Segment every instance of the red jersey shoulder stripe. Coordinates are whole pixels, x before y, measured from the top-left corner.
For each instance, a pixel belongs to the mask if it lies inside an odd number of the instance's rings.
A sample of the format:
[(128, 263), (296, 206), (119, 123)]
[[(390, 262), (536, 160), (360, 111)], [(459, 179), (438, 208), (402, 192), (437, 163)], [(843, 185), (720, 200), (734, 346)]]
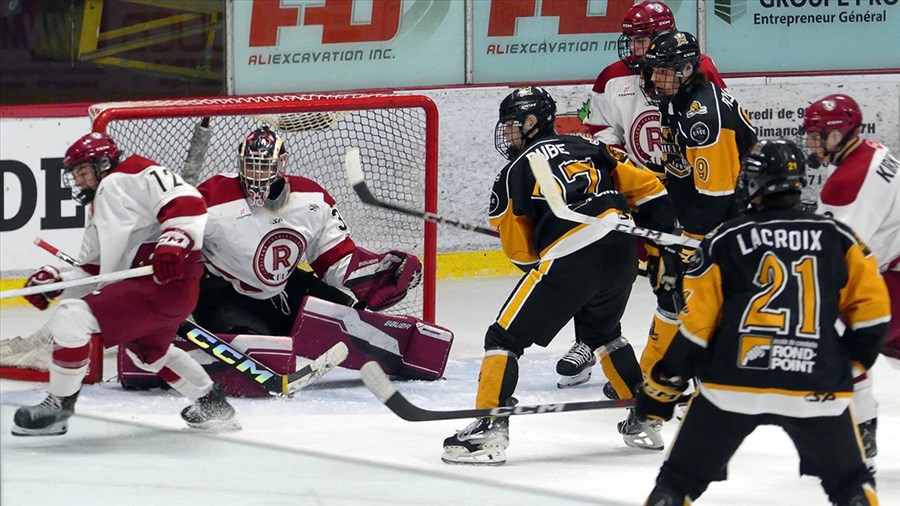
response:
[(306, 193), (322, 193), (324, 200), (329, 206), (335, 206), (335, 201), (326, 190), (313, 180), (300, 176), (294, 176), (290, 175), (286, 176), (290, 184), (291, 192)]
[(214, 176), (201, 184), (197, 187), (206, 202), (207, 206), (211, 207), (233, 201), (238, 200), (243, 200), (245, 196), (239, 180), (238, 176), (234, 174), (223, 174)]
[(864, 141), (841, 162), (840, 166), (830, 175), (823, 186), (820, 196), (821, 201), (825, 204), (833, 206), (845, 206), (854, 202), (857, 198), (867, 175), (871, 161), (876, 149)]

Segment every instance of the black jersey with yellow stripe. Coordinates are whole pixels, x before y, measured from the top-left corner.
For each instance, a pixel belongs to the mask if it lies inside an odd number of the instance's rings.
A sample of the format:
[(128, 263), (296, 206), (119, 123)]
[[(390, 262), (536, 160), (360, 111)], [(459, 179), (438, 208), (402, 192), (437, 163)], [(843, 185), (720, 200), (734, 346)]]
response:
[[(772, 413), (801, 417), (838, 415), (846, 408), (853, 390), (851, 363), (861, 372), (874, 363), (890, 318), (889, 296), (873, 256), (850, 228), (832, 219), (793, 209), (765, 211), (726, 222), (702, 242), (683, 281), (685, 304), (680, 316), (679, 342), (658, 366), (669, 373), (696, 375), (700, 392), (721, 409), (749, 414)], [(847, 329), (840, 334), (834, 324), (842, 318)], [(678, 346), (693, 348), (695, 353), (677, 352)]]
[(592, 227), (556, 218), (550, 210), (530, 169), (526, 156), (532, 152), (540, 152), (547, 158), (566, 201), (577, 212), (601, 218), (615, 214), (625, 219), (634, 219), (643, 227), (669, 232), (675, 229), (672, 205), (663, 186), (651, 172), (636, 167), (625, 160), (621, 152), (578, 136), (553, 135), (532, 143), (523, 153), (503, 168), (496, 178), (492, 190), (489, 215), (491, 225), (499, 232), (504, 252), (514, 263), (524, 266), (543, 259), (557, 258), (599, 240), (610, 241), (628, 240), (627, 236), (616, 232), (607, 233)]
[(714, 84), (707, 82), (682, 91), (661, 105), (661, 122), (663, 133), (663, 158), (667, 174), (667, 188), (675, 205), (679, 222), (686, 232), (696, 235), (704, 235), (726, 220), (735, 217), (734, 194), (742, 159), (756, 143), (757, 137), (747, 113), (732, 95)]

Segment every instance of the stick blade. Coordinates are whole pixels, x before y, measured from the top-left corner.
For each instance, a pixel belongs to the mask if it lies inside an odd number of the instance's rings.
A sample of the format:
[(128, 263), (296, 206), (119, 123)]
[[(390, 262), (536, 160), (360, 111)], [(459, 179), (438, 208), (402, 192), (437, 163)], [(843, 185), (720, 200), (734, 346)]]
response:
[(327, 351), (299, 370), (288, 377), (287, 390), (286, 394), (292, 394), (316, 381), (323, 376), (341, 364), (347, 357), (349, 353), (348, 347), (342, 342), (338, 342)]
[(388, 377), (378, 363), (374, 361), (368, 361), (360, 369), (361, 376), (364, 383), (367, 387), (382, 403), (386, 403), (397, 391), (390, 381)]
[(362, 171), (361, 164), (360, 153), (359, 149), (355, 147), (351, 147), (345, 154), (345, 166), (350, 184), (354, 187), (360, 183), (364, 183), (365, 179)]

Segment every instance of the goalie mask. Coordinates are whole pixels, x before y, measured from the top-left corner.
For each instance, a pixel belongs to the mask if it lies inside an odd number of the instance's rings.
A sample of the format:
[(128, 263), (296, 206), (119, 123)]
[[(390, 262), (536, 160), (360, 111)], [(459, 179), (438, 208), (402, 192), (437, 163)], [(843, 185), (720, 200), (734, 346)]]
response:
[(806, 168), (804, 153), (798, 145), (791, 141), (782, 139), (759, 141), (743, 161), (739, 182), (741, 196), (747, 204), (756, 197), (762, 197), (785, 192), (795, 192), (799, 194), (806, 184), (805, 172)]
[(859, 106), (853, 98), (843, 94), (833, 94), (825, 97), (811, 104), (804, 113), (803, 128), (805, 132), (804, 144), (809, 152), (809, 161), (811, 166), (818, 167), (820, 163), (831, 163), (834, 154), (844, 149), (848, 144), (859, 136), (860, 127), (862, 123), (862, 114)]
[(642, 67), (643, 57), (653, 38), (661, 33), (675, 29), (675, 19), (671, 10), (665, 3), (649, 1), (644, 1), (636, 4), (626, 13), (622, 25), (622, 32), (618, 40), (618, 55), (620, 60), (633, 70), (637, 71)]
[(73, 200), (83, 205), (90, 203), (94, 198), (99, 182), (106, 173), (114, 168), (118, 162), (121, 152), (116, 143), (111, 137), (104, 133), (92, 132), (82, 137), (68, 148), (63, 159), (63, 176), (65, 184), (72, 189)]
[(285, 176), (285, 168), (287, 160), (287, 155), (283, 140), (274, 132), (265, 126), (252, 131), (239, 147), (239, 174), (241, 185), (250, 206), (255, 207), (263, 207), (274, 210), (280, 208), (284, 203), (289, 193)]
[(508, 160), (513, 161), (531, 143), (547, 135), (555, 135), (555, 125), (556, 103), (545, 89), (534, 86), (528, 86), (516, 90), (510, 94), (501, 102), (499, 110), (499, 119), (495, 128), (495, 149)]

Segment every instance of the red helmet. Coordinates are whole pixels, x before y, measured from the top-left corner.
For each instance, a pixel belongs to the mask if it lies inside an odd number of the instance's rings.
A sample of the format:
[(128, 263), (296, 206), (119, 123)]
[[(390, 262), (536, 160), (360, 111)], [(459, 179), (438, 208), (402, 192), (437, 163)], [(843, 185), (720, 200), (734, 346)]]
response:
[(618, 58), (634, 71), (641, 70), (642, 62), (641, 58), (633, 54), (631, 37), (639, 36), (651, 39), (660, 33), (675, 30), (675, 20), (671, 10), (665, 3), (649, 1), (644, 1), (634, 5), (625, 15), (622, 25), (622, 32), (617, 42)]
[(77, 202), (84, 205), (92, 201), (95, 195), (96, 188), (80, 187), (73, 172), (74, 168), (85, 163), (90, 164), (94, 174), (95, 184), (98, 184), (103, 174), (115, 167), (118, 162), (121, 152), (116, 143), (111, 137), (104, 133), (93, 132), (83, 136), (67, 149), (63, 161), (64, 181), (72, 190), (73, 199)]
[(71, 169), (83, 163), (91, 163), (96, 165), (106, 158), (112, 167), (116, 164), (121, 153), (116, 143), (111, 137), (104, 133), (93, 132), (83, 136), (68, 148), (63, 161), (63, 165), (65, 169)]
[(665, 4), (661, 2), (649, 1), (643, 1), (634, 5), (626, 14), (623, 20), (622, 27), (622, 33), (628, 36), (639, 35), (654, 36), (662, 32), (675, 29), (675, 21), (674, 16), (670, 8)]
[(856, 130), (862, 123), (862, 116), (861, 111), (856, 101), (847, 95), (839, 94), (832, 94), (812, 103), (805, 111), (803, 127), (807, 134), (814, 133), (820, 134), (824, 140), (832, 130), (838, 130), (844, 138), (853, 137)]

